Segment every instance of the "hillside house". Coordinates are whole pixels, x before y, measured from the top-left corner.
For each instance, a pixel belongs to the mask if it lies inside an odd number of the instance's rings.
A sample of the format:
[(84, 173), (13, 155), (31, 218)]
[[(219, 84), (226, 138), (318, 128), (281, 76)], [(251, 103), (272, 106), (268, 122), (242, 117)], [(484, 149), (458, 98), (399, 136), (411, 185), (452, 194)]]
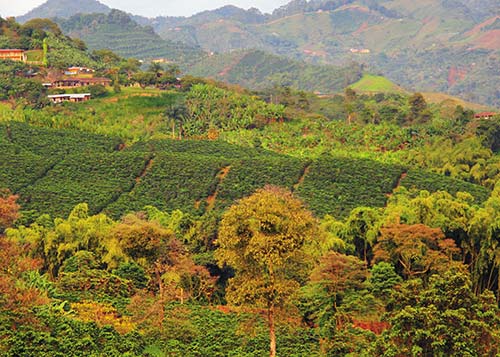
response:
[(52, 82), (52, 86), (55, 88), (59, 88), (64, 89), (68, 88), (81, 87), (93, 85), (97, 85), (110, 86), (111, 84), (111, 80), (107, 78), (95, 77), (97, 78), (78, 78), (58, 79)]
[(0, 49), (0, 60), (4, 60), (8, 59), (9, 60), (26, 62), (27, 60), (27, 56), (25, 51), (20, 49)]
[(87, 101), (91, 99), (91, 94), (89, 93), (82, 93), (80, 94), (67, 94), (49, 95), (48, 97), (54, 104), (65, 102), (82, 102)]
[(475, 120), (476, 119), (491, 119), (495, 116), (500, 114), (493, 112), (481, 112), (474, 115)]
[(64, 74), (68, 76), (87, 75), (91, 75), (96, 71), (91, 68), (85, 67), (80, 67), (75, 66), (67, 68), (67, 69)]

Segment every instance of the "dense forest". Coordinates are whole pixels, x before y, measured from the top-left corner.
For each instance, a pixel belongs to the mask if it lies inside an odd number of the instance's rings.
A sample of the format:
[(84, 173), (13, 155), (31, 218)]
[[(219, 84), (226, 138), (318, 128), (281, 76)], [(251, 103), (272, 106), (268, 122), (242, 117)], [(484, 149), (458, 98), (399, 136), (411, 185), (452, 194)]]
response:
[[(66, 37), (52, 21), (36, 20), (20, 25), (10, 20), (1, 20), (0, 42), (43, 54), (41, 64), (0, 61), (0, 355), (13, 356), (497, 356), (500, 352), (500, 115), (478, 114), (466, 103), (447, 100), (432, 104), (422, 93), (410, 93), (382, 83), (389, 91), (361, 91), (359, 83), (333, 94), (320, 95), (273, 83), (256, 91), (209, 79), (181, 75), (177, 65), (153, 63), (147, 67), (107, 50), (89, 52), (83, 42)], [(96, 72), (113, 80), (111, 87), (95, 86), (77, 89), (93, 92), (91, 101), (50, 104), (47, 93), (62, 93), (69, 90), (42, 88), (42, 76), (74, 64), (95, 66)], [(364, 75), (364, 80), (381, 81), (378, 77)]]

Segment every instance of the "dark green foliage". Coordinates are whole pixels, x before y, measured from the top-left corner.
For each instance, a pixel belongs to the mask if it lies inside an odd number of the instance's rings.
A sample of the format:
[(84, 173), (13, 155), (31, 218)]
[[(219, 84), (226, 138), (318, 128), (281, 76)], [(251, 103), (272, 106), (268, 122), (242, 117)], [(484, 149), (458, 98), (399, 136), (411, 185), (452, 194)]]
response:
[[(167, 315), (175, 316), (182, 311), (182, 319), (167, 316), (168, 329), (161, 340), (152, 341), (156, 350), (164, 351), (158, 355), (167, 353), (185, 356), (205, 356), (224, 357), (228, 356), (239, 357), (259, 357), (268, 355), (269, 343), (265, 323), (260, 317), (244, 314), (238, 314), (218, 311), (213, 309), (197, 306), (188, 306), (170, 305)], [(313, 330), (300, 326), (282, 324), (277, 332), (278, 355), (293, 357), (306, 356), (312, 357), (321, 355), (318, 347), (318, 339)], [(184, 319), (187, 313), (190, 320)], [(177, 308), (180, 312), (174, 312)]]
[(488, 119), (484, 119), (480, 121), (478, 126), (476, 130), (476, 134), (481, 138), (484, 146), (490, 148), (494, 152), (500, 152), (500, 119), (498, 115), (496, 118)]
[(0, 318), (0, 347), (3, 356), (10, 357), (20, 356), (33, 357), (50, 357), (79, 356), (83, 357), (92, 356), (104, 356), (119, 357), (123, 356), (134, 357), (142, 356), (145, 345), (144, 337), (135, 331), (123, 336), (109, 326), (99, 327), (94, 323), (85, 323), (69, 317), (58, 307), (47, 306), (39, 309), (36, 315), (38, 321), (34, 324), (25, 323), (13, 329), (7, 319)]
[(47, 57), (48, 64), (52, 67), (63, 69), (72, 66), (85, 66), (94, 68), (101, 67), (101, 64), (96, 61), (86, 52), (81, 50), (78, 43), (76, 43), (65, 37), (59, 37), (52, 34), (48, 34), (47, 41), (49, 51)]
[(417, 170), (409, 170), (406, 177), (401, 180), (401, 185), (411, 189), (426, 190), (430, 192), (442, 191), (446, 191), (453, 195), (454, 195), (458, 192), (469, 192), (475, 198), (475, 202), (479, 204), (484, 202), (488, 197), (490, 193), (487, 189), (481, 186), (459, 180), (428, 172)]
[(263, 187), (267, 184), (279, 186), (289, 189), (293, 189), (293, 185), (298, 182), (306, 164), (303, 160), (285, 156), (267, 157), (255, 157), (231, 162), (230, 170), (227, 176), (221, 183), (219, 187), (218, 202), (218, 206), (222, 208), (226, 208), (236, 200), (242, 198), (251, 194), (259, 188)]
[(264, 155), (279, 156), (279, 155), (269, 151), (259, 151), (252, 148), (235, 145), (220, 141), (180, 140), (152, 140), (148, 141), (142, 141), (138, 142), (126, 150), (137, 151), (147, 151), (171, 153), (186, 153), (188, 152), (195, 155), (220, 156), (230, 159), (253, 157), (257, 155)]
[(116, 299), (123, 297), (129, 297), (133, 294), (135, 286), (130, 280), (123, 279), (104, 270), (87, 268), (72, 272), (60, 272), (56, 285), (60, 297), (70, 300), (77, 301), (84, 299), (93, 299), (97, 300)]
[[(67, 215), (77, 203), (88, 201), (91, 213), (104, 211), (117, 218), (127, 212), (141, 210), (148, 204), (164, 210), (178, 209), (199, 215), (212, 208), (223, 209), (269, 183), (294, 190), (317, 215), (333, 214), (338, 217), (344, 217), (357, 206), (382, 207), (402, 176), (405, 168), (399, 165), (385, 164), (372, 160), (330, 156), (323, 156), (313, 161), (306, 171), (307, 161), (259, 149), (245, 148), (217, 141), (165, 140), (139, 142), (122, 152), (114, 152), (121, 140), (104, 136), (66, 130), (44, 129), (12, 122), (0, 125), (0, 143), (6, 159), (1, 162), (0, 184), (20, 194), (23, 209), (60, 216)], [(444, 190), (454, 193), (461, 191), (470, 192), (480, 204), (487, 198), (489, 192), (480, 186), (422, 171), (412, 170), (400, 181), (403, 186), (431, 191)]]
[(402, 278), (397, 274), (393, 265), (389, 263), (385, 262), (379, 262), (373, 266), (371, 270), (371, 274), (369, 279), (371, 290), (376, 296), (388, 297), (390, 294), (394, 286), (402, 282)]
[(500, 325), (497, 305), (491, 292), (487, 291), (478, 297), (474, 292), (468, 274), (457, 271), (449, 271), (441, 276), (435, 275), (431, 277), (428, 285), (424, 285), (421, 280), (411, 280), (403, 284), (394, 294), (395, 301), (390, 309), (388, 320), (392, 327), (383, 334), (379, 341), (375, 355), (394, 356), (408, 355), (417, 356), (490, 356), (498, 354), (499, 342), (498, 330)]
[(44, 176), (45, 174), (53, 164), (51, 159), (43, 156), (38, 155), (26, 150), (24, 150), (15, 145), (0, 141), (0, 151), (1, 155), (0, 166), (0, 187), (8, 188), (14, 192), (30, 184), (39, 178)]
[(99, 85), (94, 85), (90, 86), (87, 88), (86, 89), (90, 94), (91, 92), (92, 97), (95, 98), (105, 97), (108, 93), (107, 89), (102, 85), (97, 84)]
[(320, 215), (331, 214), (337, 217), (346, 217), (351, 210), (359, 206), (378, 207), (384, 207), (388, 194), (392, 192), (404, 170), (402, 166), (384, 164), (371, 160), (341, 157), (323, 156), (311, 164), (309, 172), (306, 176), (303, 183), (298, 189), (298, 195), (306, 201), (312, 210)]
[(115, 152), (117, 153), (96, 153), (81, 155), (76, 154), (67, 156), (43, 177), (34, 184), (22, 190), (21, 194), (23, 203), (23, 208), (57, 216), (69, 214), (74, 206), (81, 202), (88, 202), (91, 214), (97, 213), (116, 200), (124, 193), (129, 191), (134, 187), (135, 179), (139, 176), (145, 165), (147, 158), (143, 154), (133, 153)]
[(96, 151), (112, 151), (120, 143), (120, 139), (112, 139), (104, 136), (71, 131), (61, 130), (56, 131), (48, 129), (30, 126), (26, 124), (17, 122), (0, 123), (0, 144), (2, 155), (0, 177), (0, 186), (8, 188), (15, 192), (27, 186), (43, 176), (66, 155), (72, 153), (81, 155)]
[(98, 269), (98, 263), (95, 256), (92, 252), (82, 250), (77, 252), (72, 256), (64, 261), (61, 267), (61, 272), (68, 273), (74, 273), (91, 269)]
[(14, 122), (0, 123), (0, 128), (4, 127), (9, 134), (8, 139), (14, 144), (19, 147), (32, 152), (36, 154), (48, 157), (58, 157), (62, 155), (73, 154), (78, 154), (82, 155), (93, 152), (110, 152), (115, 150), (121, 142), (119, 138), (87, 133), (79, 131), (67, 130), (56, 130), (28, 125), (24, 123)]
[(119, 199), (105, 210), (119, 217), (125, 212), (141, 210), (145, 205), (152, 205), (164, 210), (180, 209), (186, 212), (200, 213), (199, 208), (203, 209), (201, 202), (213, 193), (217, 182), (216, 175), (227, 162), (222, 158), (197, 155), (176, 153), (175, 155), (169, 154), (157, 154), (151, 162), (151, 167), (145, 176), (141, 178), (135, 189), (119, 198)]
[(133, 261), (129, 263), (122, 263), (118, 268), (113, 270), (113, 274), (123, 279), (129, 280), (134, 284), (134, 288), (138, 289), (142, 289), (146, 287), (149, 280), (143, 268)]
[(0, 100), (22, 101), (26, 105), (33, 107), (41, 107), (46, 104), (47, 104), (46, 91), (42, 86), (40, 82), (29, 78), (27, 74), (33, 69), (21, 62), (17, 62), (2, 60), (0, 62)]

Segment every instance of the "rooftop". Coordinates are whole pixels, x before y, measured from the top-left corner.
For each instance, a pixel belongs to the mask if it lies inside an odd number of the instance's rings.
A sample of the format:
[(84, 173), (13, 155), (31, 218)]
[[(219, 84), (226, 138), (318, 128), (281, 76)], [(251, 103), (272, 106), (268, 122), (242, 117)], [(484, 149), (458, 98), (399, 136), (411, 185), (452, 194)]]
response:
[(91, 93), (76, 93), (72, 94), (64, 94), (52, 95), (48, 95), (48, 98), (75, 98), (75, 99), (88, 97), (91, 96)]

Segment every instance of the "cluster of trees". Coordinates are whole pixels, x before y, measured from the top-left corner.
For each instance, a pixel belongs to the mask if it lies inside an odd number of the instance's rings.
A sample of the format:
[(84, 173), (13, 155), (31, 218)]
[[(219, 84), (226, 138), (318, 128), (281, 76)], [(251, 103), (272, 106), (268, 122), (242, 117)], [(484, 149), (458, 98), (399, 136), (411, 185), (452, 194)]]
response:
[(21, 62), (5, 61), (0, 61), (0, 100), (8, 101), (15, 105), (24, 105), (33, 108), (39, 108), (48, 104), (48, 99), (45, 97), (47, 92), (39, 81), (33, 80), (30, 76), (33, 69)]
[(232, 131), (240, 129), (249, 129), (260, 128), (269, 123), (279, 121), (284, 118), (284, 106), (265, 102), (253, 96), (221, 88), (208, 84), (196, 84), (191, 87), (184, 100), (168, 108), (167, 113), (176, 123), (180, 137), (201, 137), (218, 138), (218, 131)]
[[(47, 215), (40, 216), (32, 225), (9, 228), (18, 217), (16, 198), (5, 192), (0, 200), (0, 224), (4, 233), (0, 240), (5, 258), (1, 260), (2, 267), (17, 267), (0, 270), (6, 289), (18, 289), (0, 300), (0, 314), (18, 329), (3, 335), (0, 345), (8, 355), (16, 354), (18, 334), (33, 319), (63, 323), (94, 323), (93, 328), (104, 329), (124, 340), (122, 353), (140, 354), (153, 345), (161, 351), (177, 351), (195, 355), (193, 340), (199, 342), (198, 335), (187, 326), (195, 319), (207, 319), (203, 334), (215, 333), (220, 316), (209, 312), (222, 304), (228, 316), (239, 316), (241, 327), (228, 320), (230, 330), (221, 333), (239, 339), (237, 330), (250, 331), (257, 328), (258, 343), (242, 354), (263, 355), (267, 343), (270, 356), (285, 353), (298, 356), (305, 352), (287, 338), (292, 330), (298, 340), (305, 338), (302, 347), (308, 346), (310, 355), (464, 355), (493, 355), (499, 352), (500, 311), (498, 307), (500, 272), (497, 262), (499, 189), (495, 190), (484, 206), (475, 206), (470, 195), (422, 192), (415, 196), (402, 189), (392, 197), (386, 208), (357, 207), (343, 221), (327, 216), (320, 220), (312, 215), (302, 202), (285, 189), (267, 186), (233, 205), (218, 219), (211, 214), (197, 219), (178, 210), (167, 214), (151, 206), (115, 221), (103, 214), (91, 216), (86, 204), (77, 205), (66, 219), (52, 219)], [(215, 355), (240, 348), (227, 340), (220, 345), (211, 345)], [(32, 336), (41, 336), (49, 327), (56, 341), (60, 339), (53, 322), (51, 326), (30, 328)], [(103, 349), (109, 341), (100, 339), (102, 345), (85, 348)], [(61, 309), (39, 310), (48, 303)], [(254, 325), (249, 316), (267, 323)], [(179, 316), (179, 309), (190, 312)]]

